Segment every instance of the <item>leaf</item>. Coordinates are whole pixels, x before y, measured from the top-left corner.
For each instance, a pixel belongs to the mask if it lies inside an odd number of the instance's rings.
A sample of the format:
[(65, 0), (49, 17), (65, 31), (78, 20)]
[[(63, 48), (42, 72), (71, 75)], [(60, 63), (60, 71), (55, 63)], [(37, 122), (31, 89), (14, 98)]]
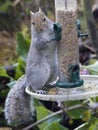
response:
[(6, 11), (8, 10), (11, 5), (12, 7), (12, 4), (10, 0), (8, 0), (1, 5), (3, 6), (0, 6), (0, 11), (4, 12), (8, 12)]
[(98, 120), (93, 124), (91, 124), (91, 127), (90, 125), (89, 130), (98, 130)]
[(15, 72), (16, 70), (15, 77), (16, 81), (18, 79), (23, 75), (24, 75), (25, 71), (25, 68), (26, 64), (24, 60), (20, 57), (18, 59), (18, 63), (15, 67)]
[(79, 126), (75, 129), (73, 130), (88, 130), (88, 129), (90, 125), (89, 123), (85, 123)]
[(26, 60), (27, 55), (30, 45), (30, 40), (29, 39), (25, 39), (22, 33), (20, 31), (17, 36), (17, 51), (22, 59), (25, 60)]
[(5, 90), (0, 91), (0, 98), (2, 98), (6, 97), (6, 96), (9, 91), (9, 89), (5, 89)]
[[(72, 119), (79, 119), (83, 118), (83, 114), (85, 110), (82, 108), (77, 108), (79, 109), (74, 109), (67, 112)], [(63, 103), (66, 104), (64, 105), (68, 107), (76, 105), (81, 104), (81, 101), (70, 101), (68, 102)]]
[(68, 111), (68, 114), (74, 119), (81, 119), (83, 116), (83, 111), (84, 113), (83, 109), (79, 108), (77, 109), (73, 109), (75, 110)]
[[(45, 117), (53, 113), (47, 109), (46, 108), (42, 106), (37, 106), (39, 107), (36, 107), (37, 116), (37, 120), (43, 119)], [(61, 118), (60, 114), (59, 116), (58, 114), (57, 116), (55, 116), (47, 120), (41, 124), (39, 126), (40, 130), (43, 130), (46, 126), (54, 121), (56, 122), (60, 122)]]
[(98, 130), (98, 119), (93, 117), (93, 115), (90, 120), (87, 122), (81, 125), (75, 129), (73, 130)]
[(18, 63), (15, 70), (16, 70), (15, 78), (16, 80), (23, 75), (24, 75), (25, 71), (26, 63), (27, 54), (30, 46), (30, 42), (29, 39), (25, 38), (27, 39), (25, 39), (22, 33), (20, 33), (22, 32), (18, 33), (17, 38), (17, 50), (19, 54), (20, 55), (18, 59)]
[(0, 67), (0, 76), (6, 77), (10, 78), (10, 75), (9, 77), (4, 67)]
[(14, 81), (9, 82), (7, 85), (10, 89), (11, 88), (15, 85), (17, 81), (14, 80)]
[(86, 66), (83, 66), (83, 68), (86, 68), (90, 73), (90, 74), (94, 75), (98, 75), (98, 62), (97, 60), (94, 64)]
[(39, 106), (45, 106), (40, 102), (41, 101), (35, 98), (34, 99), (34, 104), (35, 108)]
[(0, 108), (0, 115), (3, 111), (4, 113), (4, 110), (1, 106)]
[(42, 130), (68, 130), (68, 129), (61, 125), (57, 122), (53, 122), (51, 123)]

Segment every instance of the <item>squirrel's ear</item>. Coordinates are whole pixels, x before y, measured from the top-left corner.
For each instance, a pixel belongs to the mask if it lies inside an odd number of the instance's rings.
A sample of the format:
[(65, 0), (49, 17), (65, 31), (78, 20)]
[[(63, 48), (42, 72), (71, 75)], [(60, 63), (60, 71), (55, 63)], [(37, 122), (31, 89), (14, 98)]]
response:
[(34, 14), (30, 9), (30, 15), (32, 16)]
[(44, 14), (44, 13), (40, 7), (39, 8), (39, 12)]

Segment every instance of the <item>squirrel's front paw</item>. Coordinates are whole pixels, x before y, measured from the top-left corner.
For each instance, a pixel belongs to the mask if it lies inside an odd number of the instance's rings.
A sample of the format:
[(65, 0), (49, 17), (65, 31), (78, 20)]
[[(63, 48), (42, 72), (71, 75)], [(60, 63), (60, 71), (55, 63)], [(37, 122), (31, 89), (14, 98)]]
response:
[(46, 94), (46, 91), (42, 90), (37, 90), (36, 93), (39, 94), (44, 94), (42, 95)]

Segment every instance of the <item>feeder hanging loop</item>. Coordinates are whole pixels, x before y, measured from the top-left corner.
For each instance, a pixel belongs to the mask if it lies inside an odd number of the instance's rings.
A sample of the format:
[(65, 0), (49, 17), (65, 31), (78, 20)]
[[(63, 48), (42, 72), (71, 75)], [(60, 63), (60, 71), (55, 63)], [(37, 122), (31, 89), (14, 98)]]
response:
[(65, 0), (65, 9), (67, 9), (67, 0)]

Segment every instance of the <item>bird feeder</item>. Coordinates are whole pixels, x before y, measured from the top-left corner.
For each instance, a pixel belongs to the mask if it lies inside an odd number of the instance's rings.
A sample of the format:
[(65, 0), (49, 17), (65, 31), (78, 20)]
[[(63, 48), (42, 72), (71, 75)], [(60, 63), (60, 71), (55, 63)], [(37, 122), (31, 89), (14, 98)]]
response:
[(59, 72), (59, 80), (61, 81), (57, 82), (57, 86), (65, 88), (71, 88), (81, 86), (83, 84), (83, 80), (80, 79), (79, 70), (79, 48), (78, 41), (77, 28), (76, 24), (77, 18), (77, 4), (75, 0), (55, 0), (56, 19), (56, 22), (60, 23), (62, 27), (62, 37), (58, 45), (58, 54)]
[(98, 76), (85, 75), (83, 76), (80, 75), (79, 58), (79, 51), (78, 36), (77, 25), (76, 27), (77, 19), (77, 4), (76, 0), (55, 0), (55, 6), (56, 18), (56, 22), (61, 24), (62, 30), (62, 36), (60, 41), (58, 41), (58, 58), (59, 72), (58, 76), (59, 78), (57, 82), (56, 83), (56, 87), (52, 89), (46, 94), (45, 95), (39, 94), (34, 93), (29, 90), (29, 87), (26, 88), (26, 92), (36, 98), (41, 100), (54, 101), (63, 101), (80, 100), (92, 97), (94, 97), (98, 96)]
[[(66, 79), (66, 82), (70, 82), (69, 75), (70, 72), (68, 72), (72, 70), (70, 69), (77, 69), (78, 71), (79, 67), (78, 69), (79, 59), (79, 48), (78, 43), (77, 28), (76, 24), (77, 16), (77, 6), (76, 6), (77, 4), (75, 0), (55, 0), (56, 19), (56, 22), (60, 23), (62, 27), (62, 38), (58, 44), (58, 56), (59, 68), (60, 74), (59, 72), (60, 81), (65, 82)], [(75, 65), (74, 66), (74, 67), (71, 66)]]

